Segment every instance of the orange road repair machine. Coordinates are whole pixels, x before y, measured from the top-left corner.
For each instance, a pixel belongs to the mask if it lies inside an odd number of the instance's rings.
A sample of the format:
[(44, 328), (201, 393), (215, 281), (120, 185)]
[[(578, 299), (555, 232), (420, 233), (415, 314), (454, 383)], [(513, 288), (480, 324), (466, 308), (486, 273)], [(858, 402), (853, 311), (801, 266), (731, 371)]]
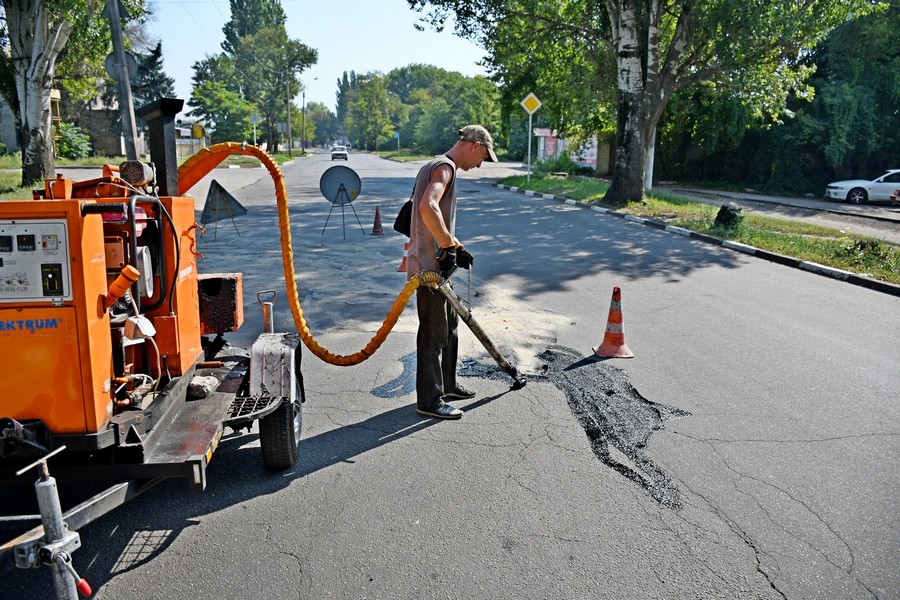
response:
[[(19, 525), (18, 537), (0, 547), (0, 560), (24, 568), (51, 565), (58, 597), (91, 592), (72, 567), (71, 552), (80, 546), (77, 530), (163, 478), (183, 478), (196, 490), (206, 487), (206, 467), (226, 426), (239, 430), (259, 420), (263, 460), (269, 468), (289, 468), (297, 460), (303, 397), (298, 333), (272, 333), (271, 317), (249, 353), (229, 348), (221, 334), (240, 328), (243, 318), (241, 273), (200, 275), (197, 266), (194, 199), (179, 196), (174, 117), (182, 108), (182, 100), (161, 99), (137, 111), (150, 126), (151, 164), (134, 161), (103, 168), (102, 177), (77, 183), (61, 177), (47, 181), (31, 200), (0, 202), (0, 483), (38, 472), (35, 487), (42, 524), (2, 514), (0, 525)], [(63, 478), (113, 478), (120, 482), (63, 515), (50, 471)], [(206, 174), (190, 173), (194, 183)]]

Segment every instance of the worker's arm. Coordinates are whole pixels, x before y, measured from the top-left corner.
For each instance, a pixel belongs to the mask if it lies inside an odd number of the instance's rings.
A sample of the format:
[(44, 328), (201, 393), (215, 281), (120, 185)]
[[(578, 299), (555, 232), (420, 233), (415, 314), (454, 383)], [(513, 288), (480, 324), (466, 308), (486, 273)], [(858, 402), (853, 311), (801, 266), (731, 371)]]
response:
[(431, 178), (426, 187), (419, 205), (419, 211), (425, 225), (443, 249), (463, 245), (449, 231), (442, 215), (439, 204), (453, 178), (453, 168), (447, 164), (441, 164), (433, 172)]

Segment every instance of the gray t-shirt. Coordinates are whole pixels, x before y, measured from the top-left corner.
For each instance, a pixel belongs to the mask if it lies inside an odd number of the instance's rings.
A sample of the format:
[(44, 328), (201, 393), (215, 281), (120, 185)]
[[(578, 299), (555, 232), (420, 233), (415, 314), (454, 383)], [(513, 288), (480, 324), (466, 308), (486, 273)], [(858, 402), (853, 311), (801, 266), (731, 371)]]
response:
[(450, 183), (439, 202), (440, 210), (445, 224), (450, 234), (455, 236), (455, 225), (457, 198), (456, 183), (456, 164), (444, 154), (435, 157), (420, 169), (415, 182), (413, 197), (413, 206), (410, 233), (410, 246), (408, 251), (407, 274), (408, 279), (423, 271), (439, 271), (436, 255), (440, 252), (440, 245), (428, 229), (423, 220), (419, 210), (419, 204), (435, 169), (444, 164), (449, 165), (453, 170), (453, 176)]

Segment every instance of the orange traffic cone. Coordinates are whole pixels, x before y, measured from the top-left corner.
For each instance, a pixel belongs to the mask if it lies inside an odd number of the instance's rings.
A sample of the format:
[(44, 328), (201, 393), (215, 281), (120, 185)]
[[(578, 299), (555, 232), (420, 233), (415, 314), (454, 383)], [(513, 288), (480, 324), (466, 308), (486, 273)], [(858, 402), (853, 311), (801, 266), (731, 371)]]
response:
[(624, 341), (623, 324), (621, 310), (621, 293), (619, 287), (614, 287), (607, 324), (603, 340), (600, 346), (595, 349), (595, 354), (600, 357), (605, 358), (633, 358), (635, 355)]
[(409, 243), (408, 239), (404, 246), (404, 253), (401, 264), (397, 269), (397, 272), (407, 272), (407, 260), (409, 247)]
[(373, 228), (372, 235), (384, 235), (381, 218), (380, 211), (380, 206), (376, 205), (375, 218)]

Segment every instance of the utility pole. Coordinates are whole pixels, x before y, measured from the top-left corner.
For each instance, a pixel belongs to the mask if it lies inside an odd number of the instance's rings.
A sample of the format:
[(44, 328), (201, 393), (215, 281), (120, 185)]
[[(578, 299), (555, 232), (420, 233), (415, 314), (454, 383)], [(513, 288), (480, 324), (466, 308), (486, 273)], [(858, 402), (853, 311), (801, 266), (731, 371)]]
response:
[(286, 86), (287, 108), (287, 126), (288, 148), (288, 153), (289, 157), (292, 157), (292, 143), (291, 120), (291, 116), (290, 107), (291, 103), (290, 90), (290, 71), (286, 69)]
[(118, 98), (127, 158), (129, 160), (137, 160), (137, 130), (130, 81), (131, 74), (129, 73), (121, 28), (121, 18), (129, 18), (130, 16), (120, 4), (121, 0), (107, 0), (103, 15), (109, 20), (113, 50), (114, 73), (118, 83)]
[(302, 106), (301, 129), (301, 154), (305, 156), (305, 89), (302, 93)]

